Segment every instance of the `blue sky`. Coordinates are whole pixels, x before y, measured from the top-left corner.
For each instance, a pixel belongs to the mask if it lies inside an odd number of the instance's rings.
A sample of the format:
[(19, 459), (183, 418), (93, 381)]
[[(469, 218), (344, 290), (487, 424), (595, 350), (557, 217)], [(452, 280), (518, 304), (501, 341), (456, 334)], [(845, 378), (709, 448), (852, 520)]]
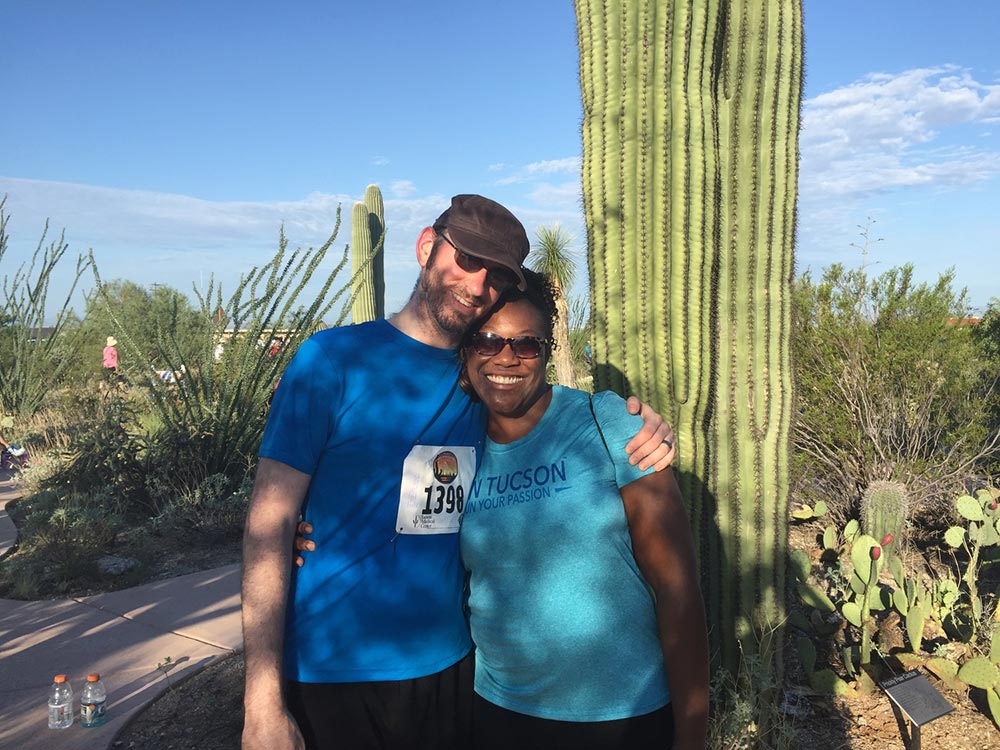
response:
[[(523, 221), (532, 237), (538, 225), (560, 222), (585, 247), (579, 193), (580, 109), (573, 3), (508, 0), (502, 3), (385, 0), (380, 3), (289, 2), (283, 6), (251, 0), (148, 2), (42, 0), (6, 5), (0, 30), (4, 76), (0, 95), (0, 194), (8, 194), (10, 246), (0, 277), (31, 255), (48, 218), (51, 236), (64, 228), (71, 255), (92, 248), (103, 278), (127, 278), (142, 284), (166, 283), (187, 292), (213, 275), (230, 291), (241, 273), (272, 257), (281, 225), (293, 247), (321, 245), (333, 228), (338, 203), (345, 216), (370, 181), (382, 186), (387, 208), (387, 310), (401, 307), (415, 280), (414, 240), (457, 192), (479, 192), (506, 203)], [(931, 280), (951, 265), (979, 309), (1000, 291), (1000, 60), (993, 51), (1000, 28), (1000, 8), (996, 3), (875, 0), (805, 0), (807, 76), (803, 111), (797, 268), (818, 270), (833, 262), (858, 264), (858, 227), (873, 217), (875, 271), (912, 260), (921, 279)], [(346, 223), (336, 246), (350, 241)]]

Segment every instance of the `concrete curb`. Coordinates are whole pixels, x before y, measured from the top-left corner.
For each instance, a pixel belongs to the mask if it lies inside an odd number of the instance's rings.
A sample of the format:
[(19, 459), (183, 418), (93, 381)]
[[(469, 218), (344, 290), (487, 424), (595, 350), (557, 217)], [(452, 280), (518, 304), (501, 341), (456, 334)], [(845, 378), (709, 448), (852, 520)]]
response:
[[(27, 750), (108, 750), (119, 733), (139, 712), (168, 689), (209, 666), (242, 651), (240, 596), (240, 566), (236, 564), (103, 594), (59, 600), (23, 601), (0, 599), (0, 748)], [(74, 689), (76, 712), (85, 677), (91, 672), (100, 673), (108, 691), (108, 720), (102, 727), (84, 729), (77, 721), (65, 731), (47, 729), (47, 699), (53, 675), (65, 673)], [(17, 530), (5, 510), (0, 513), (0, 556), (16, 546)], [(0, 508), (22, 496), (5, 483), (0, 484)]]
[(19, 500), (23, 495), (23, 489), (12, 480), (7, 472), (0, 472), (0, 559), (2, 559), (17, 546), (18, 532), (16, 527), (11, 519), (7, 510), (7, 506)]
[[(0, 748), (62, 750), (91, 750), (109, 747), (120, 730), (136, 714), (175, 683), (241, 650), (239, 565), (232, 565), (121, 591), (84, 598), (27, 602), (0, 599)], [(85, 729), (76, 723), (68, 729), (59, 731), (47, 729), (47, 697), (53, 674), (66, 673), (78, 699), (87, 673), (100, 672), (108, 690), (108, 722), (99, 728)], [(170, 666), (162, 666), (169, 655)]]

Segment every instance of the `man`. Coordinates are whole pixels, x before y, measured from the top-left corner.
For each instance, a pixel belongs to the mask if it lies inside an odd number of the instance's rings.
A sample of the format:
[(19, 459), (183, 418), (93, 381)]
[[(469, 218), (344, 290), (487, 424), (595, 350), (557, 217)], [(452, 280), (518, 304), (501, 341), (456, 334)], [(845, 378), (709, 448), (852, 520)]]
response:
[[(303, 344), (284, 374), (269, 417), (244, 537), (243, 612), (246, 676), (244, 750), (316, 747), (459, 748), (471, 698), (471, 643), (462, 609), (463, 573), (458, 551), (458, 529), (483, 445), (485, 415), (459, 388), (457, 346), (468, 328), (488, 313), (506, 287), (525, 284), (520, 267), (530, 247), (523, 226), (507, 209), (479, 195), (459, 195), (433, 225), (422, 230), (415, 247), (421, 273), (405, 307), (390, 319), (321, 332)], [(643, 445), (632, 457), (662, 469), (674, 456), (666, 424), (646, 427), (632, 443)], [(315, 526), (318, 553), (292, 580), (289, 551), (302, 504), (306, 521)]]

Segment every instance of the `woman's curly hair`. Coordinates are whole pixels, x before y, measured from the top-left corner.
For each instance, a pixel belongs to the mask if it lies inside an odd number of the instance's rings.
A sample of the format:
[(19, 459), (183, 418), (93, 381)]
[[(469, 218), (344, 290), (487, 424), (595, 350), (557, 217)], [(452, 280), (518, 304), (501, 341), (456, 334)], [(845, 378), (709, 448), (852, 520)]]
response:
[(504, 291), (496, 304), (482, 321), (467, 332), (460, 345), (459, 354), (462, 366), (459, 378), (459, 383), (464, 391), (475, 401), (480, 401), (471, 385), (467, 373), (467, 348), (473, 335), (479, 331), (484, 323), (506, 304), (510, 302), (525, 300), (541, 312), (545, 329), (543, 337), (550, 342), (546, 356), (556, 345), (552, 342), (555, 323), (558, 319), (558, 311), (556, 303), (560, 294), (548, 275), (525, 268), (523, 272), (527, 286), (523, 291), (516, 287), (511, 287)]

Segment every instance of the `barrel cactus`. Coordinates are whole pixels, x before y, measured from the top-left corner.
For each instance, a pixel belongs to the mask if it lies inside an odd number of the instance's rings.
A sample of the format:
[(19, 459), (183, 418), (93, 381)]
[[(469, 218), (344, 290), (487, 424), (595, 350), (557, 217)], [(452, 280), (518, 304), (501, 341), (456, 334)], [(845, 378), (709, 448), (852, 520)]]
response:
[(908, 494), (905, 485), (897, 482), (876, 481), (871, 483), (862, 495), (861, 506), (862, 527), (865, 533), (877, 539), (890, 535), (897, 542), (887, 550), (893, 556), (902, 546), (909, 510)]
[(696, 3), (663, 3), (656, 0), (576, 0), (583, 114), (583, 197), (591, 288), (595, 387), (637, 394), (672, 419), (678, 438), (680, 479), (696, 538), (713, 646), (723, 664), (734, 670), (740, 654), (757, 651), (761, 635), (779, 632), (784, 618), (785, 559), (787, 548), (789, 442), (793, 395), (789, 348), (803, 47), (801, 0), (706, 0)]

